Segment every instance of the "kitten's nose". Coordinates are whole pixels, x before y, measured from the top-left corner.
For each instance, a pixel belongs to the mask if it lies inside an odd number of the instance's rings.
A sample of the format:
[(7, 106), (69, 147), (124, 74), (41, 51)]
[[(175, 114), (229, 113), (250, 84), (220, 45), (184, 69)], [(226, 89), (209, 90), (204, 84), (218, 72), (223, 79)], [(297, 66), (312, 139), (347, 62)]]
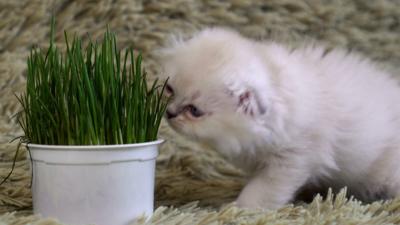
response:
[(168, 110), (167, 109), (166, 114), (167, 119), (171, 119), (176, 117), (177, 115), (177, 113), (173, 113), (172, 111)]

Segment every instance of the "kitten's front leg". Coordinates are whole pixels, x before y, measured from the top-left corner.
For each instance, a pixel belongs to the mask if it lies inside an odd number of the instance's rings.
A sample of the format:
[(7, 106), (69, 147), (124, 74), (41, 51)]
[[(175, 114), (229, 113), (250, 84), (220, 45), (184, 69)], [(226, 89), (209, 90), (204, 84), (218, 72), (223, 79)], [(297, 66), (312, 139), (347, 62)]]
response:
[(298, 163), (292, 161), (283, 161), (280, 159), (276, 161), (272, 160), (269, 161), (272, 161), (268, 166), (257, 173), (244, 188), (237, 199), (237, 206), (245, 208), (254, 208), (277, 209), (292, 200), (297, 190), (302, 186), (303, 186), (309, 177), (309, 173), (305, 165), (302, 165), (299, 160)]

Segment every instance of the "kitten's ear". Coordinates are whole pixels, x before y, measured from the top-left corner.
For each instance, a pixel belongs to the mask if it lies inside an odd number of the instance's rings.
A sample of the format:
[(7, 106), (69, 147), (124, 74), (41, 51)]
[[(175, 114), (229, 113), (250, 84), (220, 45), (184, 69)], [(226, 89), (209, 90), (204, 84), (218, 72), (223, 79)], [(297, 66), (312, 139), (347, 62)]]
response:
[(255, 91), (249, 90), (245, 90), (235, 95), (234, 92), (230, 92), (237, 98), (237, 107), (238, 111), (251, 116), (264, 114), (266, 111), (266, 107), (261, 101), (257, 95)]
[(167, 36), (162, 48), (158, 49), (152, 51), (152, 56), (153, 56), (159, 61), (164, 61), (170, 57), (176, 54), (177, 49), (181, 46), (182, 46), (185, 40), (185, 38), (182, 33), (178, 32), (179, 33), (174, 33)]
[(160, 74), (159, 72), (158, 77), (162, 80), (166, 80), (172, 74), (166, 74), (165, 71), (166, 67), (171, 64), (172, 57), (176, 54), (175, 49), (174, 47), (169, 47), (167, 48), (163, 48), (155, 50), (154, 50), (151, 52), (153, 57), (157, 63), (158, 68), (160, 69)]
[(165, 62), (169, 58), (175, 54), (175, 48), (173, 47), (165, 47), (167, 48), (162, 48), (155, 50), (153, 50), (151, 55), (155, 58), (157, 62), (161, 63)]

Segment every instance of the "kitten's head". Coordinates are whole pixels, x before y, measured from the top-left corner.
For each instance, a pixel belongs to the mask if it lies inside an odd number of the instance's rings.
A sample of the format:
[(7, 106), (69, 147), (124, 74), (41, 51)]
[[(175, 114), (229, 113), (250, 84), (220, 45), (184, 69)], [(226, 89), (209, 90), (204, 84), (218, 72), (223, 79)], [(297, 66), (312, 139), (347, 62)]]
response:
[(161, 63), (163, 67), (163, 74), (169, 78), (166, 94), (172, 97), (166, 113), (167, 120), (175, 130), (195, 139), (217, 145), (241, 145), (245, 136), (257, 132), (254, 126), (258, 123), (261, 117), (267, 113), (268, 109), (269, 82), (265, 73), (265, 69), (254, 49), (254, 43), (242, 37), (237, 33), (223, 29), (206, 29), (188, 40), (175, 43), (172, 47), (163, 50), (161, 54)]

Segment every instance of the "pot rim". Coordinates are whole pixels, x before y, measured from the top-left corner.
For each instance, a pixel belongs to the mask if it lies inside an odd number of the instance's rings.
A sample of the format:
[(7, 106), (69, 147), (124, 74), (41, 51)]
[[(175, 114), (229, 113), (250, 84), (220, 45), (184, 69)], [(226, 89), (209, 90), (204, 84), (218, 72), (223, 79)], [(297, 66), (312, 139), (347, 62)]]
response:
[(136, 143), (126, 144), (122, 144), (102, 145), (52, 145), (34, 144), (30, 143), (26, 144), (22, 144), (29, 148), (30, 147), (46, 150), (47, 149), (72, 150), (87, 149), (87, 150), (102, 149), (107, 149), (111, 148), (116, 149), (120, 148), (135, 147), (135, 148), (140, 147), (144, 147), (154, 145), (158, 145), (164, 142), (164, 140), (163, 139), (159, 139), (155, 141)]

